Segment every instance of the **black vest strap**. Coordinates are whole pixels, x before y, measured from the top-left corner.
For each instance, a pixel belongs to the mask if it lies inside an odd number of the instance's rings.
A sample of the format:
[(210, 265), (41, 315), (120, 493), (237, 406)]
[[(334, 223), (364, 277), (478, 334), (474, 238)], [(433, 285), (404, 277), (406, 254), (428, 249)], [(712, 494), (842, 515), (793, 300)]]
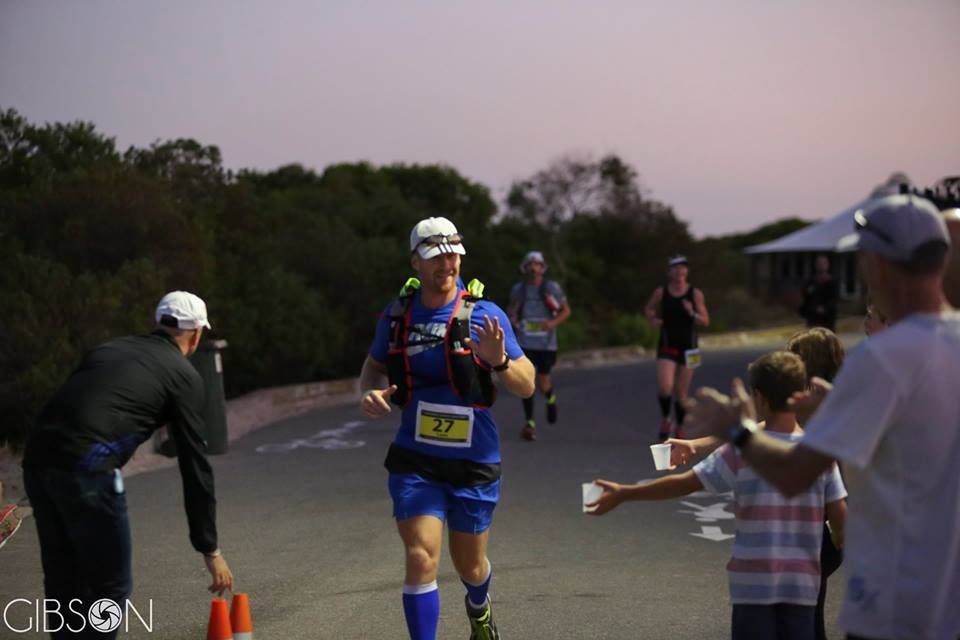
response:
[[(462, 401), (479, 408), (489, 408), (495, 400), (496, 390), (490, 369), (479, 361), (467, 345), (466, 339), (470, 337), (471, 315), (479, 298), (464, 290), (460, 292), (448, 322), (444, 340), (448, 383)], [(390, 309), (390, 335), (387, 356), (387, 371), (390, 384), (397, 386), (397, 391), (391, 397), (392, 402), (402, 407), (410, 400), (414, 387), (414, 381), (409, 359), (409, 344), (412, 314), (413, 292), (395, 300)]]

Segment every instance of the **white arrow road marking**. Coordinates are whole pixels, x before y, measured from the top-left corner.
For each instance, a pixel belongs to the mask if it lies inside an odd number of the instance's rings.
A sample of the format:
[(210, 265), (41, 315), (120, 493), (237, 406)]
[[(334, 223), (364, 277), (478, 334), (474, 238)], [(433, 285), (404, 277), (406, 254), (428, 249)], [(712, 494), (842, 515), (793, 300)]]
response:
[(690, 535), (717, 542), (736, 537), (733, 534), (724, 534), (720, 527), (710, 526), (701, 526), (701, 533), (691, 533)]
[(716, 522), (720, 520), (729, 520), (735, 518), (735, 514), (726, 511), (727, 502), (720, 502), (705, 506), (698, 505), (698, 504), (686, 501), (681, 501), (681, 504), (693, 510), (679, 510), (678, 513), (688, 513), (693, 514), (697, 522)]
[(267, 444), (261, 445), (256, 448), (257, 453), (288, 453), (300, 447), (309, 448), (320, 448), (328, 450), (359, 448), (365, 446), (365, 441), (359, 440), (343, 440), (351, 431), (365, 424), (365, 421), (350, 421), (345, 423), (338, 428), (322, 430), (306, 439), (296, 439), (287, 443), (277, 444)]

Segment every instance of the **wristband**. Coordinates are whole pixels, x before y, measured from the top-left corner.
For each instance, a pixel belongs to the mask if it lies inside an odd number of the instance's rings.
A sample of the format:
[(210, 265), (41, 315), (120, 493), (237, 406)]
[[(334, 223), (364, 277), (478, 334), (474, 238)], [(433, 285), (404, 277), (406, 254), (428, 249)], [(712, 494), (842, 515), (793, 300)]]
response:
[(510, 363), (510, 359), (508, 354), (504, 353), (504, 359), (503, 363), (497, 366), (492, 367), (492, 370), (496, 372), (502, 372), (508, 369)]
[(220, 557), (222, 554), (221, 550), (218, 548), (213, 551), (208, 553), (204, 553), (203, 555), (207, 558), (213, 559), (214, 558)]
[(733, 446), (739, 450), (743, 448), (757, 431), (758, 427), (755, 421), (748, 419), (743, 419), (732, 427), (729, 432), (727, 439)]

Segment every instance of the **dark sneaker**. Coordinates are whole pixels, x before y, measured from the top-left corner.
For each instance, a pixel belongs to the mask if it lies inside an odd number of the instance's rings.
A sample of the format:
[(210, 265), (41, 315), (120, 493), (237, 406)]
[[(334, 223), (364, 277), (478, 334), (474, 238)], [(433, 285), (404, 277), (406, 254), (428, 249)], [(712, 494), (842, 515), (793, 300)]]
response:
[(663, 442), (671, 437), (673, 425), (671, 418), (668, 417), (663, 419), (660, 425), (658, 436), (658, 441)]
[(471, 630), (470, 640), (500, 640), (501, 637), (493, 620), (490, 600), (488, 595), (484, 608), (479, 611), (474, 610), (470, 605), (468, 597), (464, 598)]
[(547, 421), (550, 425), (556, 423), (558, 416), (557, 401), (557, 397), (554, 392), (547, 401)]
[(17, 504), (11, 504), (4, 507), (0, 507), (0, 548), (2, 548), (7, 541), (19, 528), (22, 522), (21, 518), (17, 514)]
[(531, 441), (536, 441), (536, 429), (534, 420), (528, 420), (524, 426), (522, 431), (521, 436), (524, 440)]

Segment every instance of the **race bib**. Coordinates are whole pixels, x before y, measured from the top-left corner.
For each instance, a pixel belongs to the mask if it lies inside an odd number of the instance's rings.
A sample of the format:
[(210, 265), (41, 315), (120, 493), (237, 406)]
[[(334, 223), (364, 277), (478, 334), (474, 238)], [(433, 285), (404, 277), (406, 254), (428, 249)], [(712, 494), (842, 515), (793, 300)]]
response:
[(685, 351), (685, 366), (688, 368), (696, 368), (700, 366), (701, 362), (701, 354), (699, 348), (691, 349)]
[(474, 422), (474, 413), (473, 408), (454, 405), (435, 404), (421, 401), (418, 405), (416, 421), (416, 441), (436, 446), (467, 448), (471, 447)]
[(542, 319), (543, 320), (523, 320), (523, 332), (528, 336), (546, 336), (548, 332), (545, 326), (546, 320)]

